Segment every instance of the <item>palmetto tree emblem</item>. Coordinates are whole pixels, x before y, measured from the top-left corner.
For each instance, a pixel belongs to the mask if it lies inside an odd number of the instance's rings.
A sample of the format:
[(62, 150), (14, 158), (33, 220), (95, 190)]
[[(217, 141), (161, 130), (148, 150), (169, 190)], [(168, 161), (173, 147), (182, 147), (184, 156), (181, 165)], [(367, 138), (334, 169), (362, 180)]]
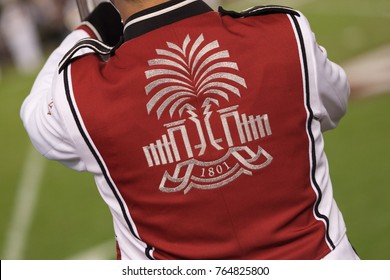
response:
[[(159, 139), (142, 147), (149, 168), (176, 163), (175, 169), (167, 170), (163, 176), (159, 188), (163, 192), (176, 192), (183, 191), (187, 193), (194, 188), (203, 190), (219, 188), (232, 182), (242, 175), (252, 176), (253, 172), (263, 169), (271, 163), (273, 157), (256, 143), (252, 144), (253, 149), (246, 145), (272, 135), (268, 114), (258, 115), (251, 115), (244, 112), (240, 114), (237, 98), (241, 98), (241, 91), (247, 88), (246, 81), (239, 75), (239, 69), (237, 63), (231, 61), (229, 51), (221, 49), (218, 41), (207, 42), (202, 34), (193, 41), (188, 34), (180, 45), (168, 41), (166, 49), (156, 49), (157, 57), (148, 61), (149, 68), (145, 73), (147, 80), (145, 91), (148, 98), (146, 108), (149, 115), (155, 115), (159, 121), (164, 115), (164, 120), (168, 122), (164, 124), (165, 130)], [(217, 149), (219, 153), (205, 153), (208, 148)], [(199, 137), (194, 137), (196, 131)], [(202, 114), (199, 119), (200, 110)]]
[(244, 79), (233, 72), (238, 72), (238, 67), (236, 63), (229, 60), (230, 56), (228, 50), (220, 50), (220, 46), (217, 40), (207, 44), (202, 34), (193, 42), (188, 34), (181, 46), (167, 41), (167, 49), (157, 49), (158, 58), (153, 59), (148, 61), (149, 66), (154, 68), (145, 72), (147, 79), (152, 81), (145, 87), (146, 93), (151, 98), (147, 104), (147, 110), (149, 114), (155, 111), (159, 120), (165, 112), (169, 112), (171, 119), (177, 112), (181, 117), (184, 111), (192, 112), (197, 109), (188, 103), (190, 100), (201, 96), (205, 97), (202, 107), (207, 112), (213, 103), (218, 106), (220, 98), (229, 102), (229, 96), (234, 95), (241, 97), (239, 86), (246, 88), (246, 83)]

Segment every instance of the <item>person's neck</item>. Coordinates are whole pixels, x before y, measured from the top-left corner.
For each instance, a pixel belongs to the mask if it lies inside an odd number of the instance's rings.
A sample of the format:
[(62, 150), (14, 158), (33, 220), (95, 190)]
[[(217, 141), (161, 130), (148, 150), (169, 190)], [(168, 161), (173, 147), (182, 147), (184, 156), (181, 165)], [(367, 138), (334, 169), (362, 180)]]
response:
[(122, 1), (126, 3), (121, 7), (117, 7), (120, 12), (123, 21), (124, 21), (134, 14), (146, 9), (160, 4), (166, 2), (170, 1), (168, 0), (149, 0), (145, 1)]

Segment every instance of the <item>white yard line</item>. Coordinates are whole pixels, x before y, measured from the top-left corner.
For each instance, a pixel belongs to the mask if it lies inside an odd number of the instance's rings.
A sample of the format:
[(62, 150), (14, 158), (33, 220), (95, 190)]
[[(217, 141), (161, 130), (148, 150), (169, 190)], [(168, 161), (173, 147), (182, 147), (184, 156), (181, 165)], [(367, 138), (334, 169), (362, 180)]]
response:
[(73, 256), (68, 259), (70, 260), (109, 260), (115, 258), (116, 254), (115, 244), (115, 240), (110, 240), (103, 243), (85, 251)]
[(21, 177), (17, 190), (15, 202), (9, 227), (6, 234), (3, 254), (1, 258), (12, 260), (22, 259), (24, 255), (25, 246), (28, 235), (33, 219), (41, 183), (41, 179), (45, 168), (45, 161), (31, 145), (28, 151), (27, 157), (22, 170)]
[(342, 64), (348, 76), (351, 86), (351, 93), (352, 97), (366, 97), (390, 92), (390, 45), (388, 45), (353, 59), (349, 62)]

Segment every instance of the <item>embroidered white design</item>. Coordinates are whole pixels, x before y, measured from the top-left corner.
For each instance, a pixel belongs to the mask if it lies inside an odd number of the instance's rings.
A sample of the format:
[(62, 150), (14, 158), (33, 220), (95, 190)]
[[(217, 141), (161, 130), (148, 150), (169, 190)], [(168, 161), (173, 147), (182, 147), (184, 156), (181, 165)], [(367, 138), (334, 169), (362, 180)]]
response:
[[(176, 192), (184, 190), (187, 194), (192, 188), (203, 189), (212, 189), (221, 187), (233, 181), (243, 174), (252, 175), (254, 170), (259, 170), (269, 165), (273, 157), (258, 145), (255, 153), (249, 147), (243, 145), (272, 135), (271, 125), (267, 114), (252, 116), (238, 113), (239, 105), (234, 105), (212, 111), (213, 106), (219, 108), (222, 101), (229, 102), (232, 96), (241, 98), (241, 90), (247, 88), (246, 80), (238, 75), (239, 71), (237, 63), (230, 61), (230, 53), (226, 50), (220, 50), (220, 46), (217, 40), (207, 43), (202, 33), (193, 43), (188, 34), (181, 46), (167, 41), (167, 49), (156, 49), (158, 57), (147, 62), (151, 69), (144, 72), (149, 83), (145, 87), (146, 94), (151, 98), (145, 106), (149, 115), (154, 114), (160, 120), (164, 114), (168, 114), (171, 122), (164, 124), (167, 131), (157, 142), (142, 147), (149, 167), (178, 163), (172, 176), (167, 170), (163, 176), (159, 189), (164, 192)], [(198, 160), (201, 156), (205, 155), (207, 149), (228, 150), (222, 158), (209, 162)], [(223, 135), (216, 138), (214, 133), (216, 124)], [(197, 131), (197, 140), (189, 136), (189, 131)], [(194, 105), (200, 100), (204, 100), (202, 104), (197, 110)], [(204, 111), (201, 117), (198, 112), (199, 108)]]

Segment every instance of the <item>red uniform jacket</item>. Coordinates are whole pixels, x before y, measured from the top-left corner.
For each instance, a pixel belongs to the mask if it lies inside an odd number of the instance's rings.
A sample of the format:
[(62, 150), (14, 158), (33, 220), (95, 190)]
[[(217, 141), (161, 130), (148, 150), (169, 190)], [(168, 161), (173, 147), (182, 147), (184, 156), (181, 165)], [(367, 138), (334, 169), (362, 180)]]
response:
[(260, 7), (241, 14), (230, 12), (213, 13), (202, 1), (168, 1), (133, 16), (125, 23), (124, 42), (107, 61), (98, 54), (84, 55), (64, 66), (55, 89), (54, 106), (66, 100), (66, 109), (56, 109), (62, 120), (75, 156), (59, 157), (58, 152), (50, 158), (65, 161), (72, 168), (94, 172), (98, 186), (113, 215), (120, 258), (180, 259), (320, 259), (333, 250), (345, 234), (345, 225), (333, 198), (326, 158), (323, 149), (322, 131), (335, 127), (345, 110), (348, 87), (343, 71), (327, 60), (325, 51), (317, 46), (304, 17), (296, 11), (278, 7)]

